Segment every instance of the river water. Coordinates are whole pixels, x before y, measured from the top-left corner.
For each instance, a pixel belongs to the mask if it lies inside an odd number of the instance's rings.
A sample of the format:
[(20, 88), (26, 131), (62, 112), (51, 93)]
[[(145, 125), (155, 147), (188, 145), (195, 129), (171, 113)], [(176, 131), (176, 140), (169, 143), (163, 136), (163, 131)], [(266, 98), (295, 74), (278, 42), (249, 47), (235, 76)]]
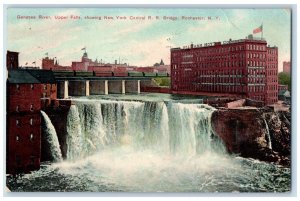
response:
[(71, 106), (68, 116), (67, 125), (67, 159), (61, 162), (43, 163), (41, 169), (18, 178), (7, 177), (7, 185), (12, 191), (31, 192), (286, 192), (291, 190), (291, 178), (290, 168), (285, 168), (280, 166), (251, 159), (247, 159), (227, 154), (224, 146), (212, 129), (211, 124), (211, 115), (215, 108), (202, 104), (201, 97), (174, 96), (159, 94), (143, 94), (139, 96), (131, 95), (120, 95), (81, 97), (73, 99), (75, 104)]

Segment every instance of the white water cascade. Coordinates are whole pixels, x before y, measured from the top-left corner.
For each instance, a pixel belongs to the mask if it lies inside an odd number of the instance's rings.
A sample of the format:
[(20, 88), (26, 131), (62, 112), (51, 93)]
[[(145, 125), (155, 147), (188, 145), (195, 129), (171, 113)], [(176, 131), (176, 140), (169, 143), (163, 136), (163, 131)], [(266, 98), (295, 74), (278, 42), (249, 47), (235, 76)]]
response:
[(270, 134), (268, 125), (265, 119), (264, 118), (264, 122), (266, 126), (266, 135), (268, 143), (268, 148), (271, 149), (272, 149), (272, 144)]
[(177, 155), (185, 155), (192, 156), (206, 152), (225, 152), (224, 146), (217, 140), (212, 138), (213, 133), (210, 120), (214, 108), (204, 104), (187, 104), (169, 101), (169, 102), (151, 102), (103, 100), (75, 100), (75, 105), (71, 106), (68, 116), (67, 127), (67, 142), (68, 146), (67, 153), (67, 159), (72, 160), (82, 158), (109, 147), (122, 146), (129, 146), (136, 150), (150, 150), (159, 153), (169, 153)]
[[(112, 95), (103, 97), (83, 97), (71, 99), (73, 104), (70, 109), (67, 118), (66, 151), (66, 160), (61, 162), (43, 166), (40, 170), (24, 176), (16, 184), (16, 179), (12, 177), (7, 185), (16, 191), (67, 192), (211, 192), (290, 192), (291, 186), (291, 169), (273, 164), (226, 154), (225, 148), (222, 142), (213, 131), (211, 124), (211, 116), (215, 108), (192, 100), (187, 101), (168, 99), (160, 95), (155, 97), (150, 101), (149, 96), (143, 97), (143, 95), (126, 97)], [(56, 136), (50, 121), (45, 120), (47, 125), (49, 136)], [(60, 153), (53, 150), (59, 150), (58, 143), (51, 143), (55, 145), (52, 149), (53, 153)], [(42, 113), (45, 119), (47, 118), (46, 114)], [(51, 138), (53, 142), (58, 141)]]
[(52, 157), (55, 163), (56, 162), (62, 161), (62, 156), (58, 139), (56, 131), (50, 119), (47, 114), (43, 111), (41, 111), (41, 113), (45, 122), (45, 127), (46, 139), (49, 144), (51, 152)]

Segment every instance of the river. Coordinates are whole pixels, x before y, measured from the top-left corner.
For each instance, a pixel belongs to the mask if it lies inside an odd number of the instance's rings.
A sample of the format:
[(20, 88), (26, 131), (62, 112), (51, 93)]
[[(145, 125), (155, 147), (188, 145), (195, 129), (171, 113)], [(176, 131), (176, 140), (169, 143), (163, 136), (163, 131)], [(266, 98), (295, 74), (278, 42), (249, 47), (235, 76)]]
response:
[(7, 185), (11, 191), (24, 192), (286, 192), (291, 190), (291, 173), (290, 168), (228, 154), (222, 142), (212, 130), (210, 118), (215, 108), (202, 104), (202, 97), (174, 96), (163, 94), (143, 94), (139, 96), (133, 95), (118, 95), (82, 97), (72, 98), (75, 104), (71, 106), (68, 116), (67, 127), (67, 159), (63, 161), (51, 162), (44, 162), (39, 170), (18, 178), (7, 177)]

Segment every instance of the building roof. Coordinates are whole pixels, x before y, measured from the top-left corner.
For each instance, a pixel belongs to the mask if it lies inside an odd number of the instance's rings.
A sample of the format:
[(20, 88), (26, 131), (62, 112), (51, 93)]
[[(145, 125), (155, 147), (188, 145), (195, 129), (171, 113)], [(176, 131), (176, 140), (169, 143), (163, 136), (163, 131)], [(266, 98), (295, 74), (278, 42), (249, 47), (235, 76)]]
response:
[(39, 70), (27, 69), (25, 70), (31, 74), (31, 75), (37, 79), (42, 83), (55, 83), (55, 78), (53, 72), (50, 70)]
[(290, 92), (287, 90), (280, 90), (278, 94), (280, 96), (290, 97)]
[(29, 73), (24, 70), (9, 70), (8, 73), (8, 79), (7, 79), (9, 83), (22, 84), (31, 84), (40, 83), (40, 81), (34, 77)]
[(19, 69), (15, 70), (9, 70), (8, 73), (8, 82), (11, 83), (21, 83), (19, 84), (26, 83), (55, 83), (55, 78), (52, 71), (50, 70), (46, 70), (28, 69)]

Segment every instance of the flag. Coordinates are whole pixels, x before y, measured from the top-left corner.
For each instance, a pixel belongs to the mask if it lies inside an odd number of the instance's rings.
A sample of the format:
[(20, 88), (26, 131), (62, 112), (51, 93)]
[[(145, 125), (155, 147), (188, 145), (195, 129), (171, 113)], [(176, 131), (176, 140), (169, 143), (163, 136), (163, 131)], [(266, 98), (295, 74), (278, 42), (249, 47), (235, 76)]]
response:
[(29, 63), (27, 62), (24, 64), (27, 65)]
[(263, 25), (261, 25), (261, 26), (253, 30), (253, 34), (259, 33), (263, 31)]
[(84, 48), (80, 49), (82, 50), (86, 50), (85, 46)]
[(37, 63), (35, 62), (35, 61), (31, 63), (33, 64)]

